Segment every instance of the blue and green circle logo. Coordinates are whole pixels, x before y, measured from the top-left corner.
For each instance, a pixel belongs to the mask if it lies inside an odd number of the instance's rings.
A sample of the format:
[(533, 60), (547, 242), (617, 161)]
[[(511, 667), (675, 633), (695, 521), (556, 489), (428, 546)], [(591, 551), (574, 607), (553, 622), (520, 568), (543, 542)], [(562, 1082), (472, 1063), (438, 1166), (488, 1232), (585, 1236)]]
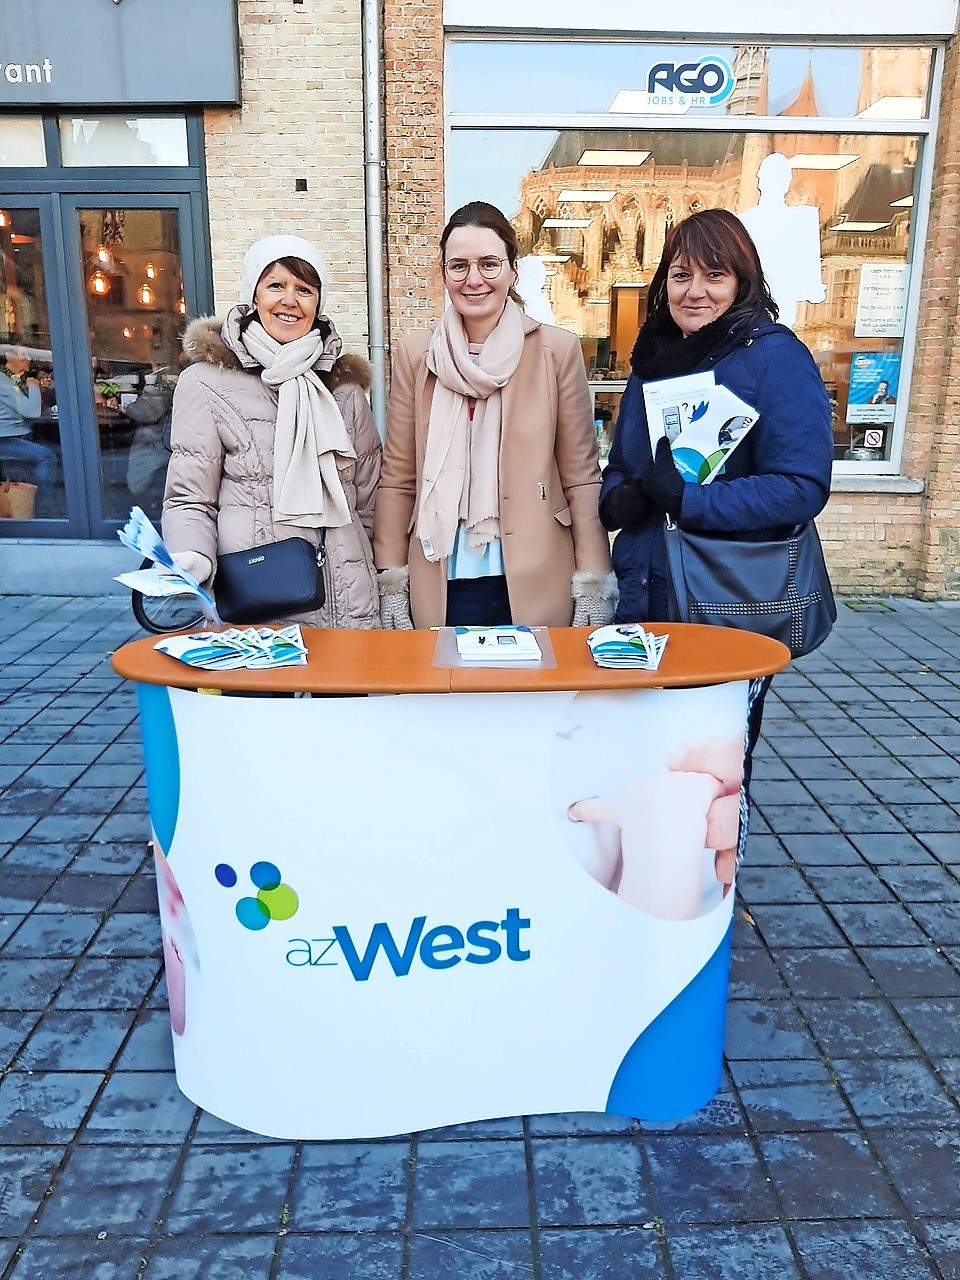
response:
[[(295, 890), (289, 885), (282, 882), (281, 872), (275, 864), (267, 861), (258, 861), (249, 868), (249, 878), (257, 891), (255, 895), (240, 898), (236, 904), (235, 911), (239, 923), (248, 930), (257, 931), (264, 929), (271, 921), (282, 921), (291, 919), (298, 910), (299, 900)], [(234, 888), (238, 882), (238, 876), (233, 867), (225, 863), (219, 863), (214, 870), (218, 884), (226, 888)]]

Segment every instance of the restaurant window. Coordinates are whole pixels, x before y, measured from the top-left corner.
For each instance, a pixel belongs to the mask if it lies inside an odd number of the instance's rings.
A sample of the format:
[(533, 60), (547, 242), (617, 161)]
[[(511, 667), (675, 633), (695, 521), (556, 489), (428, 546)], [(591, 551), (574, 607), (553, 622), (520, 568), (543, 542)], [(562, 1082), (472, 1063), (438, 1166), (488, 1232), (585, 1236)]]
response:
[[(932, 142), (929, 103), (933, 53), (928, 47), (864, 48), (652, 45), (454, 40), (448, 47), (448, 202), (450, 210), (475, 197), (498, 203), (516, 227), (522, 254), (541, 257), (548, 273), (544, 291), (556, 323), (580, 336), (602, 447), (629, 369), (630, 351), (646, 312), (646, 294), (670, 226), (699, 209), (722, 206), (738, 214), (755, 238), (783, 323), (790, 325), (814, 354), (833, 406), (835, 460), (841, 470), (894, 471), (898, 460), (908, 386), (926, 181)], [(492, 63), (499, 67), (495, 86), (488, 73)]]
[(131, 167), (185, 166), (188, 162), (188, 147), (186, 121), (184, 117), (128, 117), (120, 115), (106, 115), (94, 118), (73, 116), (59, 117), (59, 127), (62, 161), (65, 167), (90, 167), (94, 166)]
[(199, 117), (164, 115), (50, 115), (0, 119), (0, 150), (19, 155), (18, 163), (0, 170), (0, 480), (5, 482), (0, 509), (0, 537), (110, 538), (135, 504), (159, 519), (170, 443), (170, 412), (173, 392), (182, 364), (181, 338), (189, 317), (211, 309), (211, 291), (202, 167), (202, 127)]
[(23, 167), (39, 167), (46, 164), (46, 156), (42, 120), (38, 117), (30, 117), (0, 116), (0, 167), (6, 168)]

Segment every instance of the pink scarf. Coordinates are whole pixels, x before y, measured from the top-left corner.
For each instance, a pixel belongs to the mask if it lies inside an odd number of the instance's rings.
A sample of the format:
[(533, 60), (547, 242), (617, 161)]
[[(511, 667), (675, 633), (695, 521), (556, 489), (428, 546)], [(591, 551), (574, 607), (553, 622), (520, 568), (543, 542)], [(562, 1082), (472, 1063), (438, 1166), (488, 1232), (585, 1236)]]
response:
[(501, 430), (501, 390), (519, 365), (523, 349), (522, 312), (509, 297), (496, 327), (487, 338), (476, 361), (471, 358), (462, 319), (451, 305), (432, 335), (426, 365), (436, 376), (427, 435), (421, 491), (415, 529), (427, 561), (438, 561), (451, 555), (460, 521), (466, 523), (469, 550), (478, 552), (499, 536), (499, 457)]

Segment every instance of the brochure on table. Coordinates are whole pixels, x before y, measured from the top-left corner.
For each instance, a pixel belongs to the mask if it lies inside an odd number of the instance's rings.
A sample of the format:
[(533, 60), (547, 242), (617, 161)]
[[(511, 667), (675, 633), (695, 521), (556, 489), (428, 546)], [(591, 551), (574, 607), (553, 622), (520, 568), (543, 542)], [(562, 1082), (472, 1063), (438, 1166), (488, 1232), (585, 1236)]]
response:
[(210, 671), (239, 669), (266, 670), (289, 666), (306, 666), (307, 652), (299, 625), (294, 624), (281, 628), (259, 627), (234, 628), (221, 632), (206, 632), (167, 636), (157, 642), (156, 649), (190, 666)]
[(611, 624), (594, 630), (587, 638), (587, 643), (596, 665), (606, 668), (623, 669), (657, 670), (668, 639), (667, 634), (657, 635), (647, 631), (639, 624)]
[(433, 661), (434, 667), (455, 669), (460, 667), (533, 668), (549, 669), (557, 666), (549, 636), (549, 629), (544, 627), (502, 626), (489, 628), (473, 627), (445, 627), (437, 629), (437, 639)]
[(659, 440), (664, 436), (668, 438), (677, 467), (686, 482), (706, 484), (712, 480), (758, 419), (758, 411), (723, 385), (717, 384), (713, 372), (707, 372), (644, 383), (643, 391), (651, 448), (655, 452)]

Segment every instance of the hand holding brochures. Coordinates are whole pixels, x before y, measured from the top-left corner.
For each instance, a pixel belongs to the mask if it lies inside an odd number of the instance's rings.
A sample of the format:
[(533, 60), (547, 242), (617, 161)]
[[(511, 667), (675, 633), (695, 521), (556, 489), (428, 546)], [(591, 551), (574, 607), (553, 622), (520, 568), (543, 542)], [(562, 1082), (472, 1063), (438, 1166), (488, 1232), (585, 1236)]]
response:
[(183, 595), (191, 594), (197, 597), (205, 617), (215, 625), (222, 624), (213, 597), (184, 569), (176, 563), (153, 524), (142, 510), (135, 506), (131, 510), (127, 524), (117, 534), (123, 544), (141, 556), (154, 562), (153, 568), (134, 571), (116, 576), (115, 580), (135, 591), (151, 596)]
[(709, 484), (760, 416), (758, 411), (727, 388), (716, 383), (712, 371), (644, 383), (643, 393), (652, 452), (663, 435), (669, 440), (675, 464), (686, 483)]

